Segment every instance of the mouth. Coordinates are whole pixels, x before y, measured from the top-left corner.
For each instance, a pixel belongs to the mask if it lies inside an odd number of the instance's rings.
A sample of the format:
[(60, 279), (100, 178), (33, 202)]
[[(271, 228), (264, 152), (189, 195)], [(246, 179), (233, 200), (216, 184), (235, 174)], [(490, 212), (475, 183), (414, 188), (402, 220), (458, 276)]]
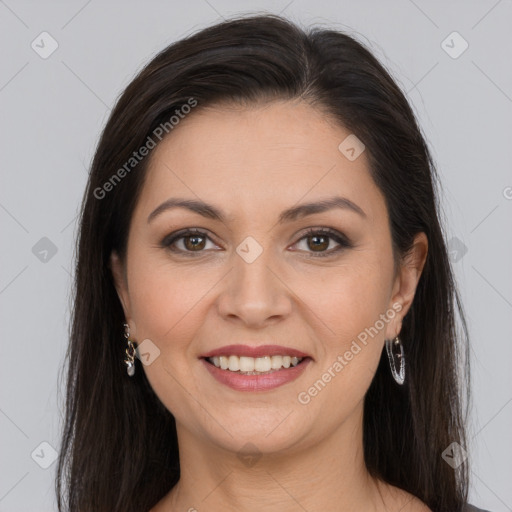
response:
[(272, 389), (292, 381), (299, 377), (313, 359), (309, 355), (294, 349), (272, 345), (253, 347), (242, 345), (231, 345), (211, 352), (200, 357), (209, 373), (219, 382), (238, 391), (262, 391)]
[(216, 356), (207, 358), (205, 360), (219, 369), (244, 375), (263, 375), (276, 372), (293, 367), (297, 366), (306, 358), (287, 355), (268, 355), (256, 358), (252, 357), (235, 355)]

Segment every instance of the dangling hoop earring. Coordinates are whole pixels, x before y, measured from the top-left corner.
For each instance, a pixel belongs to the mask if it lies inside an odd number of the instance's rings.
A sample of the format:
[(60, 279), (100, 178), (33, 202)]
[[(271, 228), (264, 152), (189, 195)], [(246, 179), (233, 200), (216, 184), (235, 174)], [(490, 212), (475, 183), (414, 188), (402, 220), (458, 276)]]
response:
[(390, 366), (391, 372), (394, 379), (399, 385), (403, 385), (405, 380), (405, 360), (403, 346), (401, 341), (398, 335), (394, 340), (386, 339), (386, 348)]
[(127, 374), (131, 377), (133, 377), (135, 373), (135, 353), (136, 355), (135, 347), (133, 343), (129, 338), (130, 335), (129, 330), (129, 325), (125, 323), (124, 325), (125, 331), (124, 336), (127, 341), (127, 347), (125, 350), (126, 356), (124, 362), (127, 367)]

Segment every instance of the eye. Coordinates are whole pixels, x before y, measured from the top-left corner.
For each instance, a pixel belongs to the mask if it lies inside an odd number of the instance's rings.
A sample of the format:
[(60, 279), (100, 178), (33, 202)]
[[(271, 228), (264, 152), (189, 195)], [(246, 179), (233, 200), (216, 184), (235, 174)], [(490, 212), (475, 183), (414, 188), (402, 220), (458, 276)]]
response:
[[(327, 257), (353, 246), (346, 236), (335, 230), (328, 228), (310, 228), (295, 245), (305, 241), (305, 251), (312, 253), (311, 257)], [(173, 233), (165, 237), (161, 242), (161, 246), (174, 252), (183, 254), (187, 256), (196, 256), (208, 249), (207, 244), (209, 242), (215, 247), (219, 248), (212, 241), (206, 232), (196, 228), (192, 228)], [(337, 247), (331, 248), (331, 242), (338, 243)]]
[[(296, 245), (304, 240), (307, 252), (313, 253), (312, 257), (325, 257), (330, 256), (343, 250), (343, 249), (353, 247), (347, 237), (337, 231), (327, 228), (310, 228), (306, 233), (299, 241)], [(332, 241), (336, 242), (338, 246), (328, 251)]]
[(202, 250), (206, 249), (207, 241), (209, 241), (213, 244), (206, 232), (198, 229), (189, 229), (168, 235), (161, 243), (162, 246), (174, 252), (188, 254), (186, 255), (194, 256), (198, 253), (205, 252)]

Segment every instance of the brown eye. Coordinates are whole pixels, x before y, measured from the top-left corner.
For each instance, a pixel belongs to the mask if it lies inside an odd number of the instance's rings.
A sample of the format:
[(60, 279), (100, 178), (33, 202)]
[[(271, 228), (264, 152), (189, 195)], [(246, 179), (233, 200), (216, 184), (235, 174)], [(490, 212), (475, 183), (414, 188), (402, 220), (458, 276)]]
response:
[(318, 251), (326, 250), (329, 246), (329, 237), (325, 235), (320, 235), (316, 234), (318, 235), (311, 235), (305, 238), (307, 238), (312, 243), (308, 243), (308, 248), (312, 249), (314, 251), (320, 250)]
[(186, 249), (191, 251), (195, 251), (203, 249), (206, 243), (206, 237), (201, 235), (191, 235), (182, 237), (184, 241), (184, 245)]
[(175, 253), (179, 253), (190, 256), (198, 255), (206, 251), (205, 250), (208, 242), (213, 243), (208, 235), (202, 231), (190, 229), (169, 235), (161, 242), (161, 246), (170, 250)]
[[(302, 237), (297, 244), (305, 240), (305, 251), (314, 257), (325, 257), (333, 255), (347, 248), (354, 247), (346, 236), (334, 230), (325, 228), (312, 228), (306, 232), (305, 236)], [(332, 247), (330, 243), (334, 241), (337, 246)], [(332, 248), (328, 250), (330, 246)]]

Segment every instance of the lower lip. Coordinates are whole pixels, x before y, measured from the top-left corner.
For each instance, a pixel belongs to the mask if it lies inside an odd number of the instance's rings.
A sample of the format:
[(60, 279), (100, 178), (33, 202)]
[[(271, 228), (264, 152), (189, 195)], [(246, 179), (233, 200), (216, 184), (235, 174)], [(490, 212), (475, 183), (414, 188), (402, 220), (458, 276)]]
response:
[(210, 363), (206, 360), (202, 359), (203, 364), (214, 378), (221, 383), (237, 391), (263, 391), (273, 389), (297, 379), (304, 371), (310, 362), (311, 358), (306, 358), (300, 363), (294, 367), (283, 369), (266, 374), (258, 375), (245, 375), (227, 370), (223, 370)]

